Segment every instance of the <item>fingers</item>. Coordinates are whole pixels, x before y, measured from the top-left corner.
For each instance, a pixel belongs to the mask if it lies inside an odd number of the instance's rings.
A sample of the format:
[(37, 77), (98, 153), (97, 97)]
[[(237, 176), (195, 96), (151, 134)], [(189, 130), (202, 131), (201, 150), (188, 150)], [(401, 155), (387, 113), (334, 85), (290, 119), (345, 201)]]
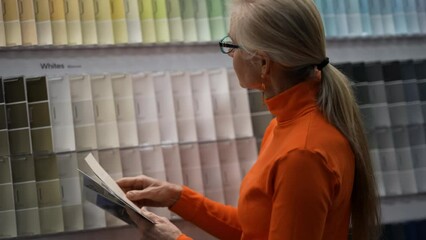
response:
[(143, 187), (143, 176), (139, 176), (137, 177), (128, 177), (122, 178), (116, 181), (116, 182), (121, 188), (126, 189), (130, 189), (138, 187)]
[(149, 211), (144, 208), (141, 208), (140, 210), (142, 214), (146, 216), (150, 219), (154, 221), (154, 223), (157, 223), (161, 222), (162, 217), (159, 216)]
[(123, 189), (142, 189), (148, 186), (158, 183), (159, 181), (155, 179), (144, 175), (139, 175), (141, 176), (133, 177), (128, 177), (122, 178), (116, 181), (117, 184)]
[[(155, 225), (141, 216), (141, 215), (137, 213), (133, 210), (128, 207), (126, 207), (126, 210), (131, 220), (134, 222), (141, 232), (146, 232), (146, 231), (154, 226)], [(157, 221), (158, 216), (146, 210), (143, 213), (143, 215), (147, 216), (149, 218), (154, 221), (154, 223)]]
[(126, 196), (129, 200), (136, 201), (147, 199), (151, 199), (157, 195), (158, 189), (154, 187), (150, 187), (140, 190), (132, 190), (127, 192), (126, 195)]

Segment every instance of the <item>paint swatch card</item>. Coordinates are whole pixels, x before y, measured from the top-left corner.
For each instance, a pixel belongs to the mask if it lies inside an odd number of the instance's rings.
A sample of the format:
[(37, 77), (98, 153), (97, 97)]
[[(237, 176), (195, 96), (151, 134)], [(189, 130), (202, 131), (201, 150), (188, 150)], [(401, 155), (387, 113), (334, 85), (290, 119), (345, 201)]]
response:
[(22, 45), (22, 40), (20, 20), (18, 4), (17, 0), (2, 0), (4, 28), (5, 29), (6, 43), (7, 46), (11, 46)]
[(114, 35), (112, 19), (111, 10), (111, 5), (110, 1), (104, 0), (94, 0), (94, 4), (96, 24), (97, 36), (98, 40), (98, 44), (114, 44)]
[(72, 103), (71, 96), (70, 83), (67, 77), (50, 77), (47, 79), (48, 83), (49, 96), (50, 100), (51, 121), (53, 134), (54, 152), (67, 152), (76, 150), (75, 142), (74, 127), (73, 120)]
[(195, 16), (195, 12), (196, 0), (182, 0), (181, 2), (182, 14), (182, 20), (184, 37), (184, 41), (187, 42), (195, 42), (198, 40), (197, 31), (197, 26)]
[(7, 125), (8, 131), (9, 139), (10, 155), (19, 155), (32, 153), (30, 132), (29, 130), (29, 126), (28, 104), (26, 94), (25, 83), (23, 77), (12, 78), (4, 79), (3, 82), (5, 96)]
[(10, 184), (4, 184), (0, 185), (0, 199), (2, 204), (0, 206), (0, 212), (6, 211), (9, 210), (13, 210), (15, 209), (14, 204), (14, 196), (12, 183), (8, 183)]
[(115, 109), (117, 120), (119, 135), (120, 148), (121, 147), (137, 146), (139, 144), (138, 137), (135, 108), (133, 90), (133, 86), (131, 76), (126, 74), (115, 74), (110, 76), (111, 78), (115, 105)]
[(392, 2), (393, 1), (385, 0), (381, 0), (380, 3), (380, 8), (382, 16), (382, 20), (384, 32), (385, 35), (394, 34), (396, 33), (395, 29), (395, 25), (393, 17)]
[[(9, 144), (7, 126), (6, 110), (5, 101), (3, 93), (3, 85), (1, 77), (0, 79), (0, 140), (2, 143), (0, 146), (0, 161), (5, 160), (1, 157), (6, 156), (10, 155), (9, 148)], [(2, 182), (1, 177), (0, 178), (0, 182)], [(7, 173), (3, 173), (4, 176)], [(5, 170), (7, 169), (2, 169)], [(1, 173), (0, 176), (2, 175)]]
[(405, 96), (403, 84), (401, 75), (400, 66), (399, 62), (390, 62), (383, 64), (383, 72), (385, 84), (387, 99), (391, 121), (392, 126), (399, 126), (408, 124), (406, 103), (405, 102)]
[(0, 218), (3, 220), (4, 218), (4, 221), (1, 222), (4, 224), (0, 225), (0, 234), (6, 238), (10, 238), (18, 236), (17, 235), (17, 230), (16, 217), (15, 210), (10, 210), (6, 211), (0, 211)]
[(83, 207), (84, 229), (92, 229), (105, 228), (106, 226), (106, 220), (105, 211), (97, 206), (91, 202), (91, 198), (94, 198), (94, 201), (96, 201), (96, 196), (92, 197), (92, 195), (88, 192), (92, 190), (86, 189), (84, 187), (83, 192), (83, 200), (84, 198)]
[(68, 40), (68, 44), (71, 45), (79, 45), (83, 43), (82, 28), (80, 16), (80, 5), (79, 0), (65, 0), (65, 14), (67, 30)]
[(0, 4), (0, 14), (1, 12), (0, 17), (0, 46), (6, 46), (6, 40), (4, 24), (3, 15), (3, 4)]
[(199, 144), (200, 160), (201, 164), (204, 188), (204, 193), (206, 197), (214, 201), (225, 203), (225, 197), (223, 189), (223, 183), (220, 163), (219, 156), (218, 147), (216, 142), (212, 142), (210, 143), (203, 143)]
[(370, 11), (369, 0), (360, 0), (360, 9), (362, 25), (362, 35), (372, 35), (373, 33), (371, 16), (370, 15)]
[(207, 4), (207, 0), (197, 0), (197, 2), (195, 10), (196, 23), (198, 39), (199, 42), (211, 41), (212, 40), (212, 36), (211, 34), (209, 18)]
[(4, 130), (0, 130), (0, 140), (2, 143), (2, 145), (0, 147), (0, 161), (5, 156), (11, 155), (10, 154), (9, 139), (8, 132), (5, 128)]
[(142, 167), (140, 157), (139, 149), (135, 148), (129, 148), (127, 149), (121, 149), (120, 152), (121, 163), (122, 167), (123, 177), (133, 177), (138, 176), (142, 174)]
[(66, 25), (65, 14), (65, 5), (64, 0), (50, 0), (50, 15), (52, 27), (53, 40), (53, 44), (58, 45), (63, 45), (68, 44), (68, 38)]
[(157, 109), (158, 113), (158, 119), (160, 127), (161, 143), (177, 143), (179, 139), (178, 138), (178, 134), (176, 122), (176, 114), (173, 97), (173, 92), (170, 75), (168, 72), (158, 72), (152, 74), (155, 92), (156, 99), (158, 107)]
[(379, 1), (373, 0), (369, 0), (370, 15), (372, 28), (373, 35), (383, 35), (384, 33), (384, 28), (382, 16), (381, 11), (381, 2)]
[(18, 236), (25, 236), (36, 235), (41, 233), (40, 222), (39, 209), (37, 208), (31, 208), (33, 209), (17, 210), (16, 213), (16, 224), (17, 228)]
[(226, 0), (222, 0), (223, 4), (223, 8), (225, 21), (225, 31), (228, 32), (229, 32), (230, 28), (231, 10), (231, 6), (232, 2)]
[(38, 40), (38, 44), (41, 45), (49, 45), (53, 43), (52, 26), (50, 16), (50, 4), (49, 0), (35, 0), (34, 3), (37, 34)]
[(69, 76), (71, 94), (73, 117), (74, 129), (75, 135), (76, 149), (81, 151), (82, 150), (97, 149), (97, 143), (95, 121), (94, 113), (93, 108), (93, 103), (91, 90), (90, 77), (86, 75), (77, 75), (73, 76)]
[(234, 140), (218, 142), (219, 157), (220, 161), (221, 169), (222, 174), (223, 188), (225, 195), (225, 203), (233, 206), (237, 206), (238, 200), (238, 196), (241, 180), (241, 175), (236, 143)]
[(412, 194), (417, 193), (417, 189), (414, 170), (413, 169), (413, 162), (412, 153), (410, 148), (409, 135), (408, 129), (404, 127), (393, 128), (393, 134), (397, 159), (400, 180), (402, 192), (404, 194)]
[(98, 146), (99, 149), (106, 148), (114, 148), (119, 147), (119, 140), (117, 123), (115, 109), (112, 86), (110, 75), (100, 75), (91, 75), (91, 86), (93, 102), (93, 108), (95, 117), (96, 127), (96, 134)]
[(244, 177), (251, 168), (256, 161), (257, 160), (258, 152), (256, 144), (256, 138), (252, 137), (253, 138), (237, 139), (236, 142), (238, 156), (241, 172), (241, 176)]
[(39, 210), (40, 224), (40, 229), (42, 234), (46, 234), (62, 232), (64, 231), (63, 217), (62, 206), (57, 206), (53, 207), (45, 208), (40, 208)]
[(180, 143), (187, 142), (196, 142), (197, 140), (196, 124), (195, 122), (193, 102), (191, 87), (191, 81), (189, 73), (185, 72), (176, 72), (171, 74), (171, 79), (173, 94), (175, 108), (176, 120), (179, 141)]
[(33, 0), (18, 0), (20, 11), (20, 20), (21, 26), (22, 40), (22, 44), (25, 45), (36, 45), (38, 44), (37, 35), (36, 24), (34, 8), (34, 4)]
[(348, 25), (346, 8), (347, 8), (346, 4), (347, 5), (346, 1), (336, 0), (334, 0), (333, 4), (334, 8), (334, 11), (336, 19), (337, 32), (339, 36), (347, 36), (349, 32)]
[(254, 136), (261, 138), (263, 137), (264, 132), (269, 124), (273, 118), (273, 116), (268, 112), (260, 112), (258, 113), (254, 113), (251, 115), (252, 119), (253, 128)]
[(152, 76), (148, 74), (141, 73), (132, 75), (134, 100), (137, 126), (138, 128), (138, 133), (139, 145), (155, 145), (160, 144), (161, 140), (156, 98), (154, 84)]
[(162, 147), (162, 151), (164, 162), (166, 174), (166, 180), (169, 182), (177, 184), (184, 184), (182, 170), (182, 168), (179, 149), (180, 149), (179, 145), (175, 144), (171, 144), (173, 145), (163, 145)]
[(349, 35), (354, 36), (360, 36), (362, 33), (362, 22), (361, 17), (360, 0), (350, 0), (346, 2), (346, 7)]
[(80, 0), (80, 10), (81, 26), (82, 30), (83, 44), (98, 44), (97, 28), (96, 26), (94, 1), (92, 0)]
[(337, 31), (337, 27), (335, 11), (333, 3), (335, 1), (331, 0), (320, 0), (320, 3), (323, 13), (324, 22), (326, 34), (327, 37), (333, 37), (338, 35)]
[(76, 205), (64, 206), (62, 207), (64, 222), (64, 231), (76, 231), (84, 229), (84, 225), (83, 206), (80, 204)]
[(208, 12), (209, 21), (211, 33), (211, 36), (212, 40), (219, 40), (225, 36), (227, 34), (225, 24), (224, 12), (224, 8), (223, 1), (213, 0), (207, 0)]
[(115, 43), (118, 44), (124, 43), (128, 43), (128, 31), (127, 26), (126, 15), (125, 2), (122, 0), (111, 0), (111, 13), (113, 26)]
[[(419, 33), (421, 32), (419, 23), (419, 19), (418, 12), (422, 11), (420, 8), (421, 7), (416, 5), (416, 0), (408, 0), (404, 1), (404, 9), (407, 25), (408, 34), (409, 33), (414, 34)], [(423, 10), (424, 12), (426, 8), (424, 6)], [(419, 9), (417, 10), (418, 7)]]
[(415, 66), (413, 61), (409, 60), (409, 61), (400, 61), (401, 72), (401, 76), (403, 83), (404, 93), (406, 105), (405, 104), (407, 115), (408, 125), (422, 125), (424, 122), (424, 118), (422, 112), (422, 108), (420, 100), (420, 94), (416, 78)]
[(62, 190), (62, 199), (61, 203), (63, 207), (64, 221), (65, 229), (83, 229), (83, 222), (78, 223), (77, 221), (78, 219), (82, 220), (82, 212), (76, 212), (76, 215), (68, 214), (67, 210), (75, 208), (77, 210), (81, 208), (82, 200), (80, 185), (80, 179), (77, 170), (78, 166), (77, 157), (76, 153), (71, 153), (65, 154), (56, 155), (61, 188)]
[(128, 37), (128, 42), (131, 43), (138, 43), (142, 42), (142, 36), (141, 25), (139, 9), (139, 1), (137, 0), (125, 0), (124, 2), (126, 17), (126, 21)]
[(113, 180), (117, 180), (123, 177), (122, 170), (120, 153), (119, 149), (113, 149), (109, 150), (103, 150), (99, 151), (99, 163), (106, 172), (110, 175)]
[(11, 183), (12, 183), (11, 166), (10, 159), (11, 158), (2, 156), (0, 159), (0, 174), (1, 172), (0, 179), (0, 184)]
[(185, 185), (189, 187), (202, 194), (204, 193), (204, 187), (200, 159), (200, 154), (198, 144), (185, 144), (179, 146), (182, 171), (183, 175), (183, 181)]
[(233, 119), (233, 124), (235, 132), (235, 137), (239, 138), (244, 137), (249, 137), (253, 136), (253, 130), (251, 121), (249, 100), (248, 99), (248, 94), (247, 90), (243, 88), (239, 85), (239, 81), (234, 71), (232, 70), (227, 70), (230, 93), (230, 100), (231, 108)]
[(214, 120), (212, 100), (210, 90), (209, 77), (206, 71), (198, 71), (190, 74), (192, 91), (194, 110), (194, 114), (196, 121), (196, 127), (197, 137), (198, 141), (211, 141), (216, 140), (215, 120)]
[(31, 131), (32, 147), (34, 153), (53, 153), (52, 127), (51, 126), (47, 84), (45, 77), (34, 77), (32, 78), (26, 78), (26, 84), (28, 104), (28, 108)]
[(404, 8), (404, 1), (397, 0), (393, 0), (391, 4), (392, 4), (392, 12), (393, 20), (395, 28), (395, 33), (398, 34), (406, 34), (407, 32), (407, 27), (406, 16)]
[(235, 133), (233, 123), (233, 118), (231, 109), (231, 105), (227, 74), (227, 69), (218, 69), (216, 70), (209, 70), (208, 72), (210, 88), (211, 93), (213, 110), (215, 122), (216, 135), (217, 139), (235, 139)]
[[(368, 120), (366, 126), (374, 129), (384, 127), (390, 127), (391, 124), (389, 110), (387, 102), (387, 97), (383, 74), (382, 67), (381, 63), (375, 62), (377, 63), (369, 63), (365, 65), (367, 76), (368, 82), (369, 100), (371, 104), (368, 108), (369, 113), (370, 111), (371, 119), (369, 123)], [(370, 118), (366, 118), (367, 120)]]
[(184, 35), (183, 28), (181, 12), (182, 13), (180, 2), (180, 0), (168, 0), (168, 20), (170, 32), (170, 38), (172, 42), (182, 42), (184, 39)]
[(170, 30), (168, 20), (168, 15), (167, 17), (168, 10), (166, 0), (152, 0), (153, 2), (154, 17), (156, 33), (156, 41), (159, 43), (163, 43), (170, 42)]
[(426, 2), (422, 0), (416, 0), (417, 11), (418, 17), (419, 26), (422, 33), (426, 33)]
[(139, 11), (143, 41), (145, 43), (153, 43), (157, 42), (155, 22), (154, 19), (154, 5), (153, 0), (139, 0)]

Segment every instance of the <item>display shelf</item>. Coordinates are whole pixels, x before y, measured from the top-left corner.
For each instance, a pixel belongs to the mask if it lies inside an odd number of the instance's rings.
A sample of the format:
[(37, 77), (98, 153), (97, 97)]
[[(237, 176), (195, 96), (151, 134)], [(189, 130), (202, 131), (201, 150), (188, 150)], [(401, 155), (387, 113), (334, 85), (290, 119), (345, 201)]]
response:
[(405, 222), (417, 220), (426, 219), (426, 193), (422, 193), (420, 194), (416, 194), (396, 196), (392, 196), (382, 197), (381, 200), (382, 224)]
[[(198, 70), (208, 68), (232, 67), (232, 59), (226, 55), (221, 53), (217, 43), (210, 42), (208, 43), (182, 44), (145, 45), (113, 45), (100, 47), (94, 46), (56, 47), (57, 46), (4, 48), (0, 50), (0, 75), (4, 77), (17, 75), (58, 74), (101, 73), (106, 71), (111, 72), (126, 72)], [(365, 38), (331, 39), (327, 41), (327, 54), (332, 63), (385, 61), (413, 59), (421, 59), (426, 58), (426, 34), (421, 36), (401, 37)], [(52, 63), (52, 66), (43, 68), (42, 64)]]
[[(426, 218), (426, 194), (416, 194), (414, 195), (385, 197), (381, 199), (382, 213), (382, 223), (385, 224), (407, 222)], [(69, 240), (74, 239), (87, 240), (96, 239), (111, 240), (119, 238), (126, 239), (137, 239), (139, 236), (136, 228), (129, 226), (121, 226), (119, 227), (115, 227), (95, 229), (70, 232), (32, 236), (10, 238), (8, 239), (21, 240), (31, 239), (37, 240), (41, 239), (50, 240)], [(215, 238), (202, 231), (191, 224), (181, 220), (172, 220), (173, 223), (179, 227), (181, 231), (196, 239), (214, 240)]]
[[(50, 234), (31, 236), (26, 236), (11, 238), (7, 238), (3, 240), (6, 240), (70, 240), (77, 239), (82, 240), (86, 240), (101, 239), (105, 240), (124, 239), (139, 239), (140, 237), (138, 231), (135, 227), (128, 225), (123, 226), (114, 227), (94, 229), (77, 231), (73, 232), (64, 232), (60, 233)], [(185, 221), (181, 220), (172, 220), (172, 224), (173, 223), (184, 233), (194, 239), (212, 240), (217, 239), (212, 236), (208, 234), (191, 224)]]
[[(0, 46), (0, 51), (5, 51), (12, 50), (16, 51), (27, 50), (67, 50), (90, 49), (101, 49), (106, 48), (110, 49), (115, 48), (141, 48), (166, 47), (205, 46), (218, 45), (219, 40), (211, 40), (213, 41), (195, 42), (186, 42), (142, 43), (130, 43), (108, 44), (93, 44), (87, 45), (83, 44), (75, 45), (26, 45)], [(402, 42), (411, 41), (422, 40), (426, 40), (426, 33), (418, 33), (416, 34), (406, 34), (384, 35), (345, 36), (331, 37), (326, 38), (328, 44), (335, 44), (339, 42), (348, 42), (346, 41), (356, 42), (360, 41), (365, 42), (398, 41)]]

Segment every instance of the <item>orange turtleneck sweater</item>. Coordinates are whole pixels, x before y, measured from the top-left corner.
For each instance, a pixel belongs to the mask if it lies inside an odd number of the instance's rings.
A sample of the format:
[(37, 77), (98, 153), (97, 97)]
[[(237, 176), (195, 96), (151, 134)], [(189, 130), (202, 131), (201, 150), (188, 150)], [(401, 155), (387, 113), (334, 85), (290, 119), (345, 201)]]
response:
[[(271, 113), (276, 117), (271, 122), (265, 132), (258, 158), (256, 162), (244, 178), (241, 185), (239, 202), (236, 208), (212, 201), (184, 186), (180, 199), (172, 206), (171, 210), (213, 235), (221, 239), (276, 239), (285, 240), (289, 239), (306, 240), (326, 239), (347, 240), (351, 211), (351, 195), (354, 178), (354, 155), (346, 138), (333, 126), (327, 122), (317, 107), (316, 98), (319, 89), (320, 81), (310, 80), (298, 84), (276, 96), (265, 101)], [(182, 234), (178, 240), (190, 238)]]

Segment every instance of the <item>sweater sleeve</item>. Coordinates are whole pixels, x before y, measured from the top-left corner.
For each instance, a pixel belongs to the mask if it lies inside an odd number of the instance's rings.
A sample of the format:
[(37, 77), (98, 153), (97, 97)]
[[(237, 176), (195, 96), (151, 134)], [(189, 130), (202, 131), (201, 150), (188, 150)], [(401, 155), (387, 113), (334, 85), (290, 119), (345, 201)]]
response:
[(287, 156), (277, 161), (272, 174), (269, 180), (271, 188), (273, 192), (273, 202), (270, 229), (269, 230), (269, 239), (287, 239), (310, 240), (322, 239), (328, 210), (329, 211), (338, 183), (337, 176), (334, 171), (330, 170), (325, 159), (318, 153), (305, 150), (294, 150), (289, 152)]
[(193, 223), (205, 231), (218, 238), (223, 239), (240, 239), (242, 233), (240, 225), (238, 221), (236, 208), (219, 203), (206, 198), (198, 193), (183, 185), (183, 188), (180, 199), (169, 209), (179, 215), (184, 219)]
[(184, 234), (182, 234), (175, 240), (191, 240), (193, 239), (189, 237)]

